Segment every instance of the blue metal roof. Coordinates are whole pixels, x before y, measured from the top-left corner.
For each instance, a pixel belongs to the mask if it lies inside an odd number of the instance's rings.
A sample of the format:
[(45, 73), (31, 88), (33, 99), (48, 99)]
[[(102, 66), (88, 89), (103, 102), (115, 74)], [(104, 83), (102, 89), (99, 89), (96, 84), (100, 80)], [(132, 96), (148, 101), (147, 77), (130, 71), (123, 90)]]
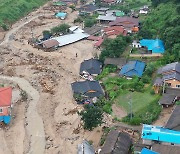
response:
[(7, 116), (0, 116), (0, 121), (4, 122), (5, 124), (9, 124), (11, 119), (11, 116), (9, 115)]
[(144, 139), (158, 141), (163, 142), (167, 142), (176, 144), (180, 144), (180, 131), (176, 131), (167, 129), (162, 127), (157, 126), (149, 125), (144, 124), (143, 126), (142, 133), (141, 137)]
[(145, 63), (137, 60), (133, 60), (135, 61), (130, 61), (125, 65), (123, 66), (120, 72), (120, 75), (125, 75), (123, 76), (131, 77), (136, 76), (141, 77), (143, 73), (145, 67)]
[(143, 148), (141, 152), (141, 154), (160, 154), (158, 153), (153, 151), (146, 148)]
[(147, 47), (147, 49), (152, 51), (152, 53), (162, 53), (160, 54), (164, 53), (165, 50), (163, 41), (162, 41), (158, 39), (154, 40), (143, 39), (141, 40), (140, 41), (141, 46), (143, 46)]
[(57, 17), (66, 17), (67, 13), (64, 12), (60, 12), (55, 15)]

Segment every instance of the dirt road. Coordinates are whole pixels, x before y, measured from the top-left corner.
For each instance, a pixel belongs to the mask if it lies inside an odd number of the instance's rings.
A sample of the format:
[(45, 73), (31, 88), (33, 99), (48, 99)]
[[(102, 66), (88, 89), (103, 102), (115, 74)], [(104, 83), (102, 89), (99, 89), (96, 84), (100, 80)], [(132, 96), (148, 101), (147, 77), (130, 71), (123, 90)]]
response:
[(12, 40), (14, 36), (13, 35), (21, 28), (28, 23), (32, 21), (41, 16), (43, 15), (41, 14), (36, 15), (38, 16), (34, 16), (26, 20), (25, 18), (24, 21), (23, 21), (16, 27), (15, 27), (7, 32), (4, 38), (3, 42), (0, 43), (0, 45), (3, 45), (9, 42), (9, 40)]

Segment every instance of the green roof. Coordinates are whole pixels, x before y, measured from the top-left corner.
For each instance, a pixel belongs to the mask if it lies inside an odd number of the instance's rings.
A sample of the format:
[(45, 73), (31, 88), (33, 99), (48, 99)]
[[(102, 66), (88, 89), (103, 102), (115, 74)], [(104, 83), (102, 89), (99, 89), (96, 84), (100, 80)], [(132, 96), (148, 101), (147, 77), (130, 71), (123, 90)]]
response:
[(117, 11), (119, 12), (115, 12), (115, 14), (117, 17), (121, 17), (125, 15), (125, 13), (121, 11)]

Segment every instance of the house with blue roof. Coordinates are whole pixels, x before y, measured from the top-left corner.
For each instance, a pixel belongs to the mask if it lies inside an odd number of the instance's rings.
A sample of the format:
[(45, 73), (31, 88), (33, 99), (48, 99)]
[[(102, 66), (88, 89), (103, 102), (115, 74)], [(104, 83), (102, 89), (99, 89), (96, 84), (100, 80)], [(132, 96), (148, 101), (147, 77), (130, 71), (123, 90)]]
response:
[(157, 152), (155, 152), (146, 148), (143, 148), (141, 152), (141, 154), (160, 154)]
[(68, 13), (63, 12), (59, 12), (55, 14), (56, 17), (61, 19), (64, 20), (66, 18), (67, 14)]
[(152, 54), (163, 54), (165, 51), (165, 49), (163, 41), (158, 39), (153, 40), (151, 39), (144, 39), (140, 40), (140, 43), (141, 47), (146, 47), (147, 49), (147, 50), (152, 52)]
[(165, 143), (170, 145), (174, 144), (172, 145), (180, 145), (180, 131), (176, 131), (172, 130), (157, 126), (149, 125), (144, 124), (142, 129), (142, 133), (141, 138), (143, 139), (143, 143), (146, 144), (152, 144), (154, 142), (158, 142), (162, 144)]
[(133, 61), (129, 61), (128, 63), (123, 66), (119, 74), (122, 76), (131, 77), (136, 76), (141, 77), (144, 71), (145, 67), (145, 63), (141, 61), (137, 60), (131, 60)]

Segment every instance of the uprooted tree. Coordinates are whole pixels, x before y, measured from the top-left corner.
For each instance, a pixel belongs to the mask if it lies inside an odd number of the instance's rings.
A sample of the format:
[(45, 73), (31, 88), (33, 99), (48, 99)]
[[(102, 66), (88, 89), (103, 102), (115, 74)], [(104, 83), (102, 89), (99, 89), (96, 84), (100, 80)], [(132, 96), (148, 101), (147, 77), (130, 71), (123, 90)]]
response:
[(79, 112), (80, 117), (81, 115), (81, 120), (83, 120), (84, 124), (84, 129), (91, 130), (89, 131), (93, 130), (93, 128), (97, 127), (97, 126), (102, 124), (103, 123), (102, 119), (103, 121), (103, 111), (99, 108), (94, 106), (86, 105), (85, 104), (85, 109), (83, 111)]

